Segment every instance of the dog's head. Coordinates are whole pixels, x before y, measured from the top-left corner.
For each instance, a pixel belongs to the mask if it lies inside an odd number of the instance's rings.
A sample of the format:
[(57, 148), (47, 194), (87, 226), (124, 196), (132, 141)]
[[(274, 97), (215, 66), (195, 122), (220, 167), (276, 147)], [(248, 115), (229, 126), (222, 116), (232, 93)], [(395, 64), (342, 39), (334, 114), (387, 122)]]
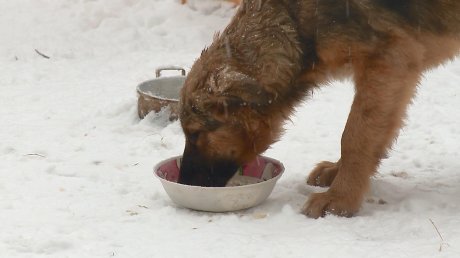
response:
[[(291, 87), (301, 70), (302, 62), (302, 52), (294, 22), (286, 11), (276, 1), (272, 1), (257, 12), (255, 2), (239, 10), (222, 34), (217, 33), (210, 47), (204, 50), (190, 71), (181, 92), (180, 105), (180, 120), (186, 139), (179, 179), (179, 183), (204, 186), (224, 186), (240, 166), (252, 160), (259, 154), (265, 151), (281, 134), (283, 122), (291, 113), (294, 102), (301, 99), (301, 94)], [(271, 8), (272, 4), (277, 6)]]
[(224, 186), (242, 164), (252, 160), (259, 154), (266, 150), (278, 138), (281, 128), (279, 121), (273, 121), (273, 117), (268, 114), (267, 110), (273, 100), (273, 96), (261, 87), (256, 80), (230, 66), (220, 66), (206, 65), (199, 59), (194, 65), (188, 75), (181, 93), (180, 106), (180, 120), (186, 140), (180, 172), (179, 183), (192, 185), (209, 186)]

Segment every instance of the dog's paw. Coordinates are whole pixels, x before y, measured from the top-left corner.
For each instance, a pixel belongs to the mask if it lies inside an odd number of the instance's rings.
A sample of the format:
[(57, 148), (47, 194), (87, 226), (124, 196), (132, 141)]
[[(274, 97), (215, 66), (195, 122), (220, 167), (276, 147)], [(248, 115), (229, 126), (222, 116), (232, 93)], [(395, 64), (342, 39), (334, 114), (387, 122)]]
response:
[(323, 217), (329, 214), (331, 214), (343, 217), (351, 217), (358, 212), (361, 204), (360, 200), (355, 200), (350, 198), (345, 195), (334, 194), (329, 191), (321, 193), (316, 193), (311, 196), (302, 209), (302, 213), (311, 218), (315, 218)]
[(338, 167), (337, 163), (330, 162), (326, 161), (322, 161), (324, 162), (319, 163), (311, 173), (307, 179), (307, 184), (310, 185), (314, 186), (327, 187), (331, 185), (338, 172)]

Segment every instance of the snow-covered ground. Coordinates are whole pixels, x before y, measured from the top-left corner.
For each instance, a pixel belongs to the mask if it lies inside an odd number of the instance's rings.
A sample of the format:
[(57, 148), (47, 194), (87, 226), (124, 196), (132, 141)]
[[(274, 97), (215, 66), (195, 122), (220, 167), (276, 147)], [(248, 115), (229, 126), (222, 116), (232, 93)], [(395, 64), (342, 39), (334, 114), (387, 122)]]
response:
[[(187, 6), (178, 5), (179, 0), (0, 0), (0, 257), (295, 257), (460, 257), (460, 60), (454, 61), (427, 74), (409, 113), (409, 118), (389, 158), (383, 162), (379, 173), (373, 180), (372, 191), (358, 216), (349, 219), (330, 216), (316, 220), (306, 218), (298, 212), (309, 194), (325, 190), (305, 185), (304, 181), (310, 169), (320, 160), (337, 160), (340, 138), (354, 92), (350, 83), (336, 83), (317, 92), (311, 100), (304, 104), (286, 125), (286, 135), (265, 154), (282, 161), (287, 169), (267, 201), (257, 207), (236, 213), (218, 214), (191, 211), (174, 205), (152, 174), (152, 167), (159, 161), (182, 152), (184, 141), (179, 122), (169, 123), (165, 115), (150, 115), (141, 122), (137, 117), (135, 88), (138, 83), (153, 78), (156, 66), (177, 65), (189, 68), (204, 46), (210, 43), (214, 32), (223, 28), (235, 12), (230, 4), (206, 0), (194, 0)], [(36, 53), (35, 49), (52, 58), (46, 59)]]

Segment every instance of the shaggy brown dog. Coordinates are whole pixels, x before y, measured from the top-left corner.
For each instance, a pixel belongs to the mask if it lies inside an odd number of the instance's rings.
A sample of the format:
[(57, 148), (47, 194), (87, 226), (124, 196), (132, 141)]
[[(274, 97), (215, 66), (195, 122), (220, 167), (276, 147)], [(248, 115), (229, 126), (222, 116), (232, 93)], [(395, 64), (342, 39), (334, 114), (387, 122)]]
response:
[(397, 135), (402, 123), (407, 107), (413, 96), (423, 72), (454, 57), (460, 49), (460, 1), (453, 0), (245, 0), (228, 26), (202, 54), (191, 69), (181, 94), (181, 110), (180, 117), (186, 140), (180, 179), (181, 183), (206, 186), (223, 186), (238, 166), (256, 157), (278, 139), (282, 130), (283, 121), (290, 115), (296, 105), (317, 86), (339, 77), (350, 76), (355, 84), (356, 93), (341, 141), (341, 159), (336, 162), (321, 162), (310, 175), (306, 183), (317, 186), (331, 186), (326, 192), (313, 194), (303, 207), (303, 213), (314, 218), (330, 213), (342, 216), (351, 216), (358, 211), (372, 176)]

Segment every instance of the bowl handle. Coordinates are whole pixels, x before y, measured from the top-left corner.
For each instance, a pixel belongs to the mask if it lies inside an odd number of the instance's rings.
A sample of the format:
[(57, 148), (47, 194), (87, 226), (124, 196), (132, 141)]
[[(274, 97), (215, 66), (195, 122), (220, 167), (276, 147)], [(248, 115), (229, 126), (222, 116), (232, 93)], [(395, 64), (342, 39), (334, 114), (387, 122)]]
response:
[(181, 71), (182, 76), (185, 76), (186, 74), (186, 72), (184, 68), (176, 66), (168, 66), (166, 67), (160, 67), (155, 70), (155, 73), (157, 78), (161, 77), (161, 72), (167, 70)]

